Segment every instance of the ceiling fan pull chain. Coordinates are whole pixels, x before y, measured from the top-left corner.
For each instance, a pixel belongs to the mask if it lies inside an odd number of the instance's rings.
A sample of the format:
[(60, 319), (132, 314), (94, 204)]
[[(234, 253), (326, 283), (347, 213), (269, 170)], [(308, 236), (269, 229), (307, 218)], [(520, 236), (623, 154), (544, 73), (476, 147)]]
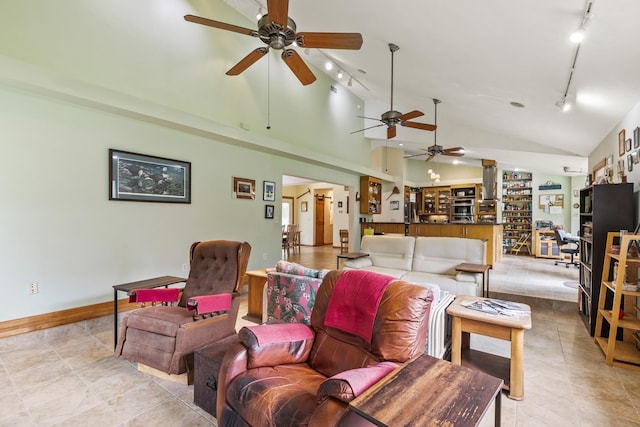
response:
[(270, 122), (270, 84), (271, 80), (270, 67), (271, 58), (270, 60), (271, 55), (269, 55), (267, 59), (268, 66), (267, 87), (267, 124), (266, 129), (269, 130), (271, 129)]

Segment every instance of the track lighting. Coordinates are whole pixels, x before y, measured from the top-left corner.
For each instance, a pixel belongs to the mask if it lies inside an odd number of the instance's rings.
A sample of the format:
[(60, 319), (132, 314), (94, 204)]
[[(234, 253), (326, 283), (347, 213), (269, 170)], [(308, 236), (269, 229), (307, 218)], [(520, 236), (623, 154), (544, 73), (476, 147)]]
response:
[(333, 69), (333, 63), (329, 61), (328, 60), (325, 64), (325, 68), (328, 72), (329, 71)]
[(337, 75), (338, 79), (342, 79), (343, 78), (343, 74), (341, 70), (338, 70), (338, 71)]
[(353, 78), (351, 75), (348, 81), (347, 85), (350, 87), (353, 85)]
[(256, 15), (256, 20), (260, 20), (262, 18), (263, 14), (263, 10), (262, 6), (260, 6)]
[(586, 25), (590, 20), (592, 16), (592, 11), (593, 1), (589, 1), (586, 6), (581, 23), (577, 31), (572, 34), (570, 40), (577, 44), (574, 52), (567, 82), (561, 99), (554, 104), (564, 112), (568, 112), (572, 107), (575, 102), (575, 93), (569, 98), (569, 92), (574, 72), (576, 71), (576, 65), (581, 43), (584, 38)]
[(572, 33), (570, 37), (570, 41), (577, 44), (581, 43), (584, 39), (585, 35), (585, 30), (583, 26), (582, 25), (579, 29)]

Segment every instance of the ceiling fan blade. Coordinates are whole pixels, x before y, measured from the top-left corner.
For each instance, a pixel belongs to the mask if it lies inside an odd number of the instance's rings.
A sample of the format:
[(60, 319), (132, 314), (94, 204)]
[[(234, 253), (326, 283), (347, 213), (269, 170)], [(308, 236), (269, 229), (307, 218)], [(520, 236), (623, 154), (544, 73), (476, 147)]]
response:
[(375, 118), (363, 116), (357, 116), (355, 117), (367, 119), (380, 121), (380, 119), (379, 118)]
[(462, 147), (450, 147), (452, 148), (447, 148), (443, 150), (444, 153), (461, 152), (463, 152), (460, 154), (464, 154), (464, 148)]
[(257, 37), (260, 35), (256, 31), (246, 28), (209, 19), (192, 15), (185, 15), (184, 18), (186, 21), (195, 23), (216, 28), (235, 32), (246, 35)]
[(351, 132), (350, 133), (350, 134), (354, 134), (360, 132), (374, 128), (380, 127), (386, 124), (383, 124), (385, 123), (381, 124), (380, 124), (368, 127), (357, 131)]
[(319, 32), (301, 32), (296, 34), (296, 42), (300, 47), (307, 48), (347, 49), (355, 50), (359, 50), (363, 43), (363, 39), (361, 33), (341, 33)]
[(396, 127), (394, 126), (392, 127), (388, 127), (387, 132), (387, 139), (391, 139), (395, 137), (396, 135)]
[(443, 150), (441, 154), (448, 156), (455, 156), (460, 157), (464, 156), (464, 152), (448, 151), (446, 149), (444, 150)]
[(312, 83), (316, 80), (315, 76), (296, 51), (291, 49), (283, 50), (281, 57), (286, 64), (296, 76), (303, 85), (307, 85)]
[(267, 13), (269, 18), (271, 22), (274, 22), (286, 29), (288, 20), (288, 7), (289, 3), (288, 0), (267, 0)]
[(413, 119), (424, 115), (425, 114), (417, 110), (412, 111), (401, 115), (397, 118), (401, 121), (405, 121)]
[(244, 58), (229, 70), (225, 74), (232, 76), (238, 75), (244, 71), (250, 66), (256, 62), (264, 56), (268, 52), (268, 48), (262, 47), (256, 49), (250, 53)]
[(429, 161), (433, 159), (434, 157), (433, 153), (432, 155), (431, 153), (425, 160), (425, 161)]
[(436, 129), (436, 125), (428, 124), (423, 123), (406, 121), (403, 121), (399, 123), (403, 126), (413, 128), (430, 131), (434, 131)]

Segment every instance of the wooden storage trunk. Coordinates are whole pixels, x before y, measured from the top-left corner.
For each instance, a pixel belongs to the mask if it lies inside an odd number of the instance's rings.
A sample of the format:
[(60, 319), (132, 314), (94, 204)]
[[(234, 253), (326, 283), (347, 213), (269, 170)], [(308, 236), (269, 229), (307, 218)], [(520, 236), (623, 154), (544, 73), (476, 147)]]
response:
[(212, 415), (216, 416), (217, 384), (219, 372), (224, 355), (228, 348), (239, 341), (237, 334), (234, 334), (214, 343), (199, 349), (194, 352), (194, 403)]

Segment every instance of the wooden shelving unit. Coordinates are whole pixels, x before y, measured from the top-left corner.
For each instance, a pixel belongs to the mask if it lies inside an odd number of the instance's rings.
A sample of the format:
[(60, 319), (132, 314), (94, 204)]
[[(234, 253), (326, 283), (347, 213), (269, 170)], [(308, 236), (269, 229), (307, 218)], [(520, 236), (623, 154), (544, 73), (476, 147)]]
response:
[(505, 252), (509, 252), (519, 242), (527, 241), (531, 248), (532, 218), (532, 174), (527, 172), (503, 171), (502, 194), (503, 207), (502, 212), (504, 228), (503, 235), (503, 247)]
[(378, 178), (367, 176), (360, 176), (360, 195), (361, 199), (360, 204), (360, 214), (380, 214), (382, 205), (382, 181)]
[[(595, 340), (605, 354), (605, 364), (610, 365), (640, 370), (640, 351), (638, 347), (640, 340), (638, 334), (640, 330), (640, 320), (637, 315), (640, 310), (637, 304), (637, 299), (640, 295), (637, 286), (637, 271), (640, 266), (640, 259), (636, 252), (634, 257), (628, 256), (628, 251), (632, 242), (640, 242), (640, 235), (625, 234), (621, 237), (619, 232), (608, 232), (607, 238), (602, 277), (602, 284), (600, 291), (595, 332)], [(610, 293), (614, 299), (609, 307), (606, 302)], [(618, 253), (612, 252), (612, 247), (617, 243)]]

